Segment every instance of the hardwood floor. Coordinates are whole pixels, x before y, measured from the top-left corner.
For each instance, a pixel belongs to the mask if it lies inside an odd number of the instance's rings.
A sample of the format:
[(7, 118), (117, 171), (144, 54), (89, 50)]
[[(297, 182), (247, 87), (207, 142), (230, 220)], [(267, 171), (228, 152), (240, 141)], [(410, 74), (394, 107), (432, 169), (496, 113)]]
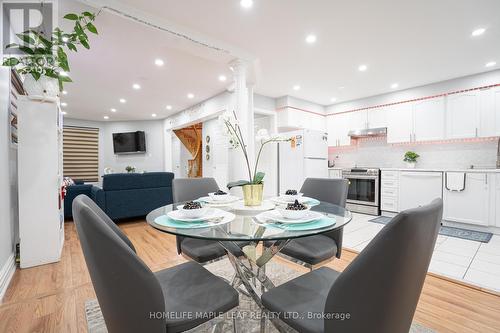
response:
[[(0, 332), (86, 332), (86, 323), (84, 309), (85, 300), (95, 298), (93, 289), (73, 223), (69, 222), (65, 224), (66, 240), (63, 250), (62, 260), (58, 263), (27, 269), (17, 270), (3, 301), (0, 305)], [(439, 332), (500, 332), (500, 296), (428, 274), (414, 320)], [(148, 226), (142, 221), (120, 224), (120, 226), (130, 238), (144, 262), (154, 271), (176, 265), (186, 260), (176, 254), (175, 237), (157, 231)], [(341, 271), (356, 257), (356, 253), (344, 250), (342, 260), (335, 260), (328, 266)], [(306, 271), (303, 267), (291, 264), (279, 258), (275, 258), (284, 264), (291, 265), (296, 269)]]

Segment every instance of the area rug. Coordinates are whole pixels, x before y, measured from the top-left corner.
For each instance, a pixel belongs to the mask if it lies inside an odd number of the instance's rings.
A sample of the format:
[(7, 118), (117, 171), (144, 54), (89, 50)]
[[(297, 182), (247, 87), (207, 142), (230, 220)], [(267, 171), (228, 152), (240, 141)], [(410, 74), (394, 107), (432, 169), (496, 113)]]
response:
[[(232, 332), (232, 316), (236, 317), (236, 324), (240, 333), (256, 333), (260, 332), (260, 320), (257, 318), (261, 311), (252, 299), (240, 293), (240, 305), (233, 312), (228, 314), (224, 317), (214, 319), (189, 331), (191, 333), (211, 332), (213, 328), (217, 325), (222, 329), (218, 332), (228, 333)], [(108, 333), (97, 300), (94, 299), (85, 301), (85, 307), (88, 330), (89, 333)], [(268, 275), (275, 284), (279, 285), (302, 274), (286, 266), (272, 262), (265, 268)], [(233, 277), (234, 271), (228, 260), (226, 259), (204, 266), (214, 274), (229, 280)], [(434, 331), (414, 322), (409, 333), (433, 333)], [(276, 333), (278, 332), (271, 323), (267, 319), (266, 324), (266, 332), (271, 333)], [(297, 333), (296, 331), (288, 327), (286, 332), (293, 333)]]
[[(441, 226), (439, 233), (440, 235), (458, 238), (486, 243), (490, 241), (493, 235), (493, 233), (476, 231), (462, 228), (453, 227), (445, 226)], [(392, 219), (392, 217), (380, 216), (369, 220), (369, 222), (372, 222), (387, 225)]]

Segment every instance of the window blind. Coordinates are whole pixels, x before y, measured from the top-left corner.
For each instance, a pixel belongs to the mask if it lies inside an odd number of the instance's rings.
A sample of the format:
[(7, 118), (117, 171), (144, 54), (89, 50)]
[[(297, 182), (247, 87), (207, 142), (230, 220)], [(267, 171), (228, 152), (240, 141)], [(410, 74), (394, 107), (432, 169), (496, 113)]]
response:
[(95, 128), (64, 126), (63, 131), (63, 160), (64, 176), (74, 179), (92, 182), (97, 182), (99, 178), (98, 175), (98, 162), (99, 140), (99, 129)]

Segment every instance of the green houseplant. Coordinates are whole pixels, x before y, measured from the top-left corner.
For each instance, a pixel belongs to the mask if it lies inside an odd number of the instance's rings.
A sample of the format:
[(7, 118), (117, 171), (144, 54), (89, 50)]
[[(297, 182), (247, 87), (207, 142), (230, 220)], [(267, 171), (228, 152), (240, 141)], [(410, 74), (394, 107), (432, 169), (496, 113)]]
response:
[(410, 168), (415, 168), (417, 161), (417, 160), (420, 156), (420, 155), (412, 151), (407, 151), (404, 156), (404, 157), (403, 161), (406, 162), (407, 166)]
[(6, 48), (17, 49), (21, 51), (22, 55), (18, 57), (13, 56), (5, 58), (2, 65), (11, 67), (24, 77), (24, 85), (29, 95), (40, 95), (54, 97), (58, 96), (65, 82), (73, 82), (69, 76), (70, 68), (68, 60), (67, 51), (77, 52), (80, 45), (89, 50), (90, 48), (88, 33), (99, 34), (93, 23), (97, 15), (86, 11), (80, 14), (69, 13), (64, 16), (64, 19), (74, 22), (73, 30), (66, 32), (57, 27), (52, 31), (50, 39), (45, 38), (41, 33), (35, 30), (28, 30), (15, 35), (21, 40), (22, 44), (13, 43), (6, 46)]
[(258, 171), (258, 165), (263, 149), (266, 144), (286, 141), (290, 141), (290, 139), (276, 135), (270, 136), (266, 130), (262, 129), (258, 131), (255, 140), (261, 144), (255, 163), (253, 170), (250, 166), (250, 164), (246, 145), (235, 113), (230, 114), (226, 113), (218, 118), (225, 124), (229, 141), (232, 148), (241, 148), (243, 154), (245, 159), (248, 175), (248, 179), (231, 182), (227, 184), (228, 189), (235, 187), (241, 186), (243, 191), (245, 206), (259, 206), (262, 202), (263, 186), (263, 180), (266, 173)]

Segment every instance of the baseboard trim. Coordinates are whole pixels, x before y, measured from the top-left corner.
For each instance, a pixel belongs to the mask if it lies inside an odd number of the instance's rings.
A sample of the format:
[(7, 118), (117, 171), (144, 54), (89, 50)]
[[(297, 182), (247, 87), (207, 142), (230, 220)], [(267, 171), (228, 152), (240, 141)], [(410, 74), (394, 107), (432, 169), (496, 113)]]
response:
[(14, 253), (9, 256), (7, 260), (3, 265), (0, 270), (0, 302), (1, 302), (9, 286), (11, 280), (14, 274), (16, 267), (15, 259), (15, 255)]

